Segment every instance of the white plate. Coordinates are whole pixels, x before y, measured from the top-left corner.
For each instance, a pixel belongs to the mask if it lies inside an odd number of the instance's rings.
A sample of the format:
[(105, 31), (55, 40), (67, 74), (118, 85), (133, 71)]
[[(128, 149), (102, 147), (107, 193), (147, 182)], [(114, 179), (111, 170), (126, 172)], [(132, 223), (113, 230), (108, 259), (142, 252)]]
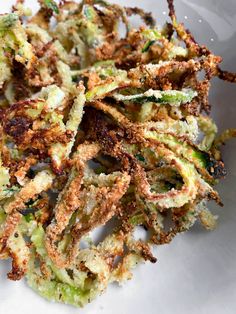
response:
[[(227, 178), (217, 186), (225, 205), (223, 209), (217, 208), (215, 204), (211, 205), (215, 213), (219, 214), (219, 228), (213, 232), (207, 232), (197, 225), (189, 232), (175, 238), (171, 244), (159, 247), (155, 251), (159, 261), (155, 264), (141, 265), (134, 273), (134, 278), (122, 287), (111, 285), (105, 294), (81, 310), (69, 306), (47, 302), (32, 291), (24, 281), (18, 282), (12, 282), (6, 279), (6, 273), (10, 266), (7, 262), (1, 262), (0, 269), (0, 313), (49, 314), (75, 313), (92, 314), (144, 314), (190, 314), (236, 314), (236, 269), (235, 265), (236, 257), (236, 217), (235, 213), (236, 181), (236, 141), (230, 141), (224, 150), (224, 159), (229, 173)], [(216, 53), (224, 57), (224, 68), (236, 71), (236, 0), (223, 1), (219, 0), (177, 0), (176, 5), (178, 18), (185, 22), (200, 42), (207, 45)], [(213, 106), (213, 112), (220, 130), (229, 127), (236, 127), (236, 85), (225, 83), (215, 79), (211, 93), (211, 102)], [(128, 0), (115, 1), (115, 2), (131, 6), (139, 6), (153, 12), (160, 23), (167, 18), (167, 7), (164, 0)], [(1, 0), (0, 13), (7, 12), (13, 1)], [(28, 1), (31, 7), (36, 4), (34, 0)]]

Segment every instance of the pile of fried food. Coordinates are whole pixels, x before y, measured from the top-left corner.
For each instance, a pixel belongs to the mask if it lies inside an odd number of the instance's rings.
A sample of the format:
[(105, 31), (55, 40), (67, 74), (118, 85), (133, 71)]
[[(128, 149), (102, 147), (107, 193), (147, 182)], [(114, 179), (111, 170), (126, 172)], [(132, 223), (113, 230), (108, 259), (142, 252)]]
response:
[[(161, 28), (156, 27), (153, 17), (139, 8), (126, 8), (100, 0), (85, 0), (80, 3), (63, 1), (39, 0), (40, 10), (33, 16), (22, 0), (18, 0), (11, 13), (0, 15), (0, 255), (0, 259), (12, 258), (12, 269), (8, 274), (9, 279), (18, 280), (25, 276), (29, 285), (45, 298), (82, 307), (105, 290), (110, 282), (121, 282), (132, 277), (131, 271), (139, 262), (146, 261), (157, 262), (151, 251), (152, 246), (168, 243), (178, 234), (189, 229), (198, 219), (206, 229), (214, 229), (217, 219), (206, 207), (208, 200), (214, 200), (221, 206), (220, 196), (212, 187), (226, 174), (219, 149), (222, 143), (236, 134), (235, 130), (231, 129), (216, 137), (217, 127), (209, 116), (210, 108), (208, 97), (211, 78), (216, 77), (232, 82), (236, 82), (236, 75), (220, 69), (221, 57), (215, 56), (204, 46), (197, 44), (189, 31), (177, 21), (172, 0), (168, 0), (170, 20)], [(107, 236), (98, 243), (92, 240), (91, 231), (112, 221), (114, 226)], [(131, 29), (129, 19), (132, 15), (140, 15), (143, 25), (138, 29)], [(143, 228), (147, 235), (145, 241), (134, 236), (137, 228)], [(119, 27), (125, 28), (125, 35), (120, 36)]]

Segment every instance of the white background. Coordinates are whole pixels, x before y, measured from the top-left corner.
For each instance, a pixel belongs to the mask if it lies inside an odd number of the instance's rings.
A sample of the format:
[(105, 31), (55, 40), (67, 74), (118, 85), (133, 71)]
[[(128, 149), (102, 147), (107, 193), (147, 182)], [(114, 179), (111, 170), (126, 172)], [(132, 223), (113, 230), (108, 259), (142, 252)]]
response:
[[(224, 151), (224, 159), (229, 173), (227, 177), (218, 187), (225, 205), (223, 209), (218, 209), (214, 203), (210, 205), (214, 212), (220, 216), (218, 229), (213, 232), (204, 231), (198, 224), (188, 234), (178, 235), (170, 245), (155, 248), (158, 263), (142, 265), (134, 272), (134, 278), (122, 287), (111, 285), (105, 294), (83, 309), (77, 309), (69, 306), (47, 302), (32, 291), (24, 281), (18, 282), (12, 282), (6, 279), (6, 274), (10, 267), (8, 262), (0, 262), (0, 313), (15, 314), (60, 314), (64, 313), (103, 314), (190, 314), (236, 314), (236, 218), (235, 214), (236, 178), (236, 141), (230, 141)], [(236, 71), (236, 0), (223, 1), (219, 0), (177, 0), (177, 13), (179, 20), (183, 20), (193, 32), (198, 40), (210, 47), (214, 52), (224, 57), (223, 67)], [(236, 85), (221, 82), (215, 78), (211, 94), (211, 102), (213, 106), (213, 113), (221, 130), (228, 127), (236, 127)], [(164, 0), (147, 0), (125, 1), (114, 1), (126, 5), (142, 6), (155, 15), (160, 23), (167, 18), (167, 8)], [(13, 2), (8, 0), (1, 0), (0, 12), (5, 13)], [(35, 1), (28, 1), (31, 7), (35, 5)]]

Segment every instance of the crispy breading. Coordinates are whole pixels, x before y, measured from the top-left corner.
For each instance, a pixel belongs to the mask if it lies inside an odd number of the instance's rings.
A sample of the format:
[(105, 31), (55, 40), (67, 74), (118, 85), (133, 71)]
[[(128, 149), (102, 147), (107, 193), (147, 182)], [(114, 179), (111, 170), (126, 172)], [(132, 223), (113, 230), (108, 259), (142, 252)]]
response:
[[(0, 259), (12, 258), (12, 269), (8, 274), (9, 279), (18, 280), (26, 275), (29, 285), (45, 298), (78, 306), (84, 306), (105, 290), (110, 282), (121, 282), (132, 277), (132, 269), (142, 261), (157, 262), (151, 246), (169, 243), (176, 235), (189, 229), (197, 219), (209, 230), (216, 226), (216, 218), (206, 208), (207, 200), (213, 200), (222, 207), (220, 198), (214, 187), (218, 180), (227, 174), (221, 157), (220, 146), (236, 135), (235, 129), (226, 130), (222, 135), (217, 136), (217, 128), (210, 116), (209, 94), (212, 78), (216, 77), (234, 83), (236, 75), (220, 69), (222, 58), (213, 54), (208, 48), (197, 43), (190, 31), (177, 21), (173, 0), (168, 0), (171, 23), (167, 23), (161, 28), (156, 28), (153, 16), (139, 8), (127, 8), (101, 0), (85, 0), (80, 3), (67, 1), (39, 0), (40, 10), (31, 17), (22, 0), (18, 0), (11, 13), (0, 16)], [(139, 15), (145, 24), (133, 30), (128, 19), (132, 15)], [(99, 241), (92, 239), (98, 228), (105, 228)], [(138, 239), (135, 234), (141, 227), (146, 233), (146, 239)], [(118, 32), (121, 23), (126, 32), (122, 35)]]

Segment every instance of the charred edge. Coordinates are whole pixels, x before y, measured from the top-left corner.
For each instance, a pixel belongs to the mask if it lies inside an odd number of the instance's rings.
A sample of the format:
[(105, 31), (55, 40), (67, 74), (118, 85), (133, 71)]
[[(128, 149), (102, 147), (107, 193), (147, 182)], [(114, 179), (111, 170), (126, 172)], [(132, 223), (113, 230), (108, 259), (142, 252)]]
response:
[(0, 254), (4, 253), (7, 249), (7, 243), (8, 237), (5, 236), (1, 238), (0, 241)]
[[(27, 99), (25, 100), (21, 100), (15, 103), (13, 103), (7, 111), (7, 113), (11, 112), (15, 110), (19, 110), (23, 108), (27, 108), (28, 106), (32, 106), (33, 104), (37, 104), (39, 101), (39, 99)], [(40, 98), (40, 102), (45, 102), (45, 100), (41, 99)]]
[(12, 269), (7, 275), (8, 279), (15, 281), (21, 280), (25, 273), (25, 271), (18, 266), (13, 257), (12, 265)]
[(225, 167), (224, 168), (224, 163), (221, 161), (216, 161), (214, 158), (210, 157), (207, 163), (207, 168), (208, 172), (212, 175), (214, 179), (218, 179), (223, 178), (225, 177), (227, 173)]
[(236, 83), (236, 73), (232, 73), (227, 71), (221, 70), (219, 67), (218, 69), (218, 77), (223, 80), (233, 83)]
[(4, 129), (5, 132), (16, 140), (22, 137), (23, 134), (32, 126), (33, 122), (32, 120), (26, 117), (22, 116), (17, 116), (13, 118), (10, 120), (5, 122)]
[(143, 10), (137, 7), (132, 8), (128, 7), (129, 8), (125, 8), (126, 12), (128, 16), (134, 15), (138, 15), (142, 18), (144, 22), (152, 28), (154, 28), (156, 24), (155, 20), (150, 12), (146, 12)]
[(40, 210), (39, 208), (35, 208), (31, 207), (33, 208), (27, 208), (19, 210), (17, 211), (24, 216), (28, 215), (29, 214), (33, 214)]
[(171, 19), (174, 17), (175, 17), (175, 13), (174, 0), (167, 0), (169, 11), (169, 15)]
[(102, 113), (93, 108), (86, 108), (84, 118), (82, 122), (82, 128), (85, 132), (88, 138), (96, 141), (96, 140), (100, 142), (104, 149), (108, 152), (112, 150), (118, 141), (117, 135), (117, 131), (118, 130), (114, 129), (114, 125), (112, 125), (107, 121), (105, 120), (106, 118)]
[(168, 22), (167, 21), (166, 26), (167, 39), (170, 41), (174, 33), (174, 29), (172, 24)]
[(52, 160), (51, 164), (52, 170), (56, 175), (61, 176), (65, 174), (64, 163), (60, 166), (62, 167), (58, 167)]
[(86, 112), (84, 116), (84, 120), (82, 123), (82, 127), (87, 135), (87, 139), (97, 141), (101, 144), (103, 152), (104, 152), (108, 155), (113, 157), (120, 161), (122, 166), (123, 170), (127, 171), (130, 175), (134, 175), (133, 174), (137, 168), (138, 163), (136, 158), (126, 152), (122, 151), (120, 145), (122, 137), (123, 139), (125, 134), (123, 130), (115, 126), (107, 120), (106, 122), (106, 117), (94, 108), (86, 108)]
[(157, 258), (153, 256), (152, 252), (151, 251), (149, 246), (145, 243), (138, 243), (138, 249), (140, 249), (141, 256), (145, 259), (143, 260), (148, 260), (152, 263), (156, 263), (157, 262)]
[(30, 92), (26, 81), (25, 80), (25, 66), (19, 62), (14, 59), (13, 62), (12, 72), (13, 80), (13, 84), (15, 91), (15, 98), (17, 101), (22, 99), (29, 98), (30, 94)]

